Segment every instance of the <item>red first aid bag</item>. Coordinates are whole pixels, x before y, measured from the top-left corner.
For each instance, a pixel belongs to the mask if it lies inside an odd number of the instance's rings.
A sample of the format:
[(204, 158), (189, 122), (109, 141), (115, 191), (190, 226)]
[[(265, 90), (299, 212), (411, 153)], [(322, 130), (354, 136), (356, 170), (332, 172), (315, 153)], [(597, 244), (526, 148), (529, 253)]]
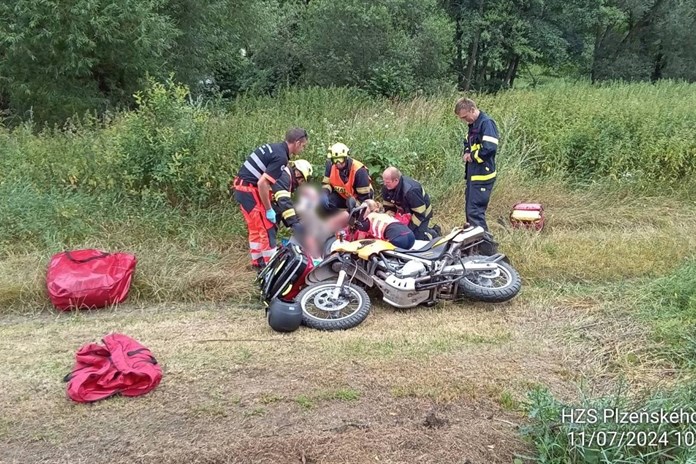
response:
[(522, 228), (533, 229), (539, 231), (543, 229), (545, 223), (544, 210), (543, 205), (536, 203), (516, 203), (513, 207), (510, 217), (511, 224), (515, 228)]
[(122, 334), (115, 333), (106, 336), (102, 341), (104, 346), (94, 343), (87, 344), (81, 347), (76, 354), (76, 362), (72, 372), (65, 377), (64, 381), (68, 382), (67, 393), (72, 400), (83, 403), (97, 401), (120, 393), (125, 396), (137, 396), (147, 393), (156, 387), (160, 383), (162, 376), (162, 370), (148, 348), (132, 338)]
[(58, 253), (51, 258), (47, 272), (47, 288), (50, 300), (55, 307), (62, 310), (89, 308), (98, 308), (122, 302), (127, 298), (133, 274), (137, 261), (136, 256), (125, 253), (106, 253), (102, 251), (93, 249), (87, 249)]

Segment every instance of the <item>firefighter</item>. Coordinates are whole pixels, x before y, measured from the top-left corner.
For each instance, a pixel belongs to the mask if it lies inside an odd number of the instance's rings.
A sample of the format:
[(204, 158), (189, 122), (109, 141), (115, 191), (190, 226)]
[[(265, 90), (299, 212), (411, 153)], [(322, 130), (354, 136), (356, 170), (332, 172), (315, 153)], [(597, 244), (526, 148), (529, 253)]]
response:
[(303, 128), (294, 128), (287, 131), (284, 142), (269, 144), (258, 147), (248, 156), (233, 182), (234, 198), (238, 202), (248, 228), (248, 239), (252, 266), (260, 269), (264, 267), (275, 251), (276, 245), (276, 213), (271, 203), (272, 187), (282, 175), (283, 169), (288, 163), (290, 158), (302, 152), (308, 142), (308, 134)]
[(363, 217), (357, 221), (357, 229), (361, 231), (366, 232), (372, 237), (389, 242), (397, 248), (406, 249), (410, 249), (414, 244), (416, 239), (410, 228), (388, 214), (379, 212), (380, 208), (380, 204), (368, 198), (365, 202), (368, 208), (363, 214)]
[(283, 169), (281, 175), (278, 179), (272, 186), (273, 202), (272, 202), (276, 215), (280, 215), (282, 221), (286, 227), (291, 228), (296, 235), (301, 236), (303, 231), (295, 207), (291, 198), (291, 194), (301, 185), (309, 180), (313, 172), (313, 167), (307, 160), (299, 159), (294, 161), (290, 161)]
[(465, 193), (465, 207), (467, 222), (472, 225), (481, 227), (488, 231), (485, 215), (495, 181), (496, 175), (495, 157), (499, 141), (499, 135), (495, 121), (485, 113), (479, 110), (473, 100), (466, 98), (461, 98), (455, 104), (455, 114), (463, 122), (468, 123), (468, 135), (464, 143), (464, 149), (462, 154), (465, 167), (466, 188)]
[(325, 172), (322, 182), (322, 188), (321, 205), (323, 210), (328, 213), (347, 208), (346, 200), (353, 195), (360, 203), (375, 196), (367, 168), (360, 162), (350, 157), (350, 150), (344, 143), (336, 143), (330, 147), (327, 157)]
[(388, 212), (411, 215), (408, 225), (409, 229), (414, 233), (416, 240), (431, 240), (440, 235), (436, 230), (429, 228), (429, 223), (432, 217), (432, 208), (429, 195), (424, 190), (421, 184), (415, 180), (402, 174), (396, 167), (387, 167), (382, 176), (383, 181), (382, 194), (384, 209)]

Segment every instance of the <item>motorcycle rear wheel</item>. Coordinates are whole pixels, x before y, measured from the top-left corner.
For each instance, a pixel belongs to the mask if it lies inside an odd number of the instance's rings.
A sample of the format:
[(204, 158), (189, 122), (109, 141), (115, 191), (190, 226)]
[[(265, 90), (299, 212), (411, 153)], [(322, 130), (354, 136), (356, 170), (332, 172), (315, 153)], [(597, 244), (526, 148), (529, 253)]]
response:
[[(495, 262), (498, 266), (497, 272), (483, 271), (474, 271), (462, 277), (459, 281), (459, 291), (460, 295), (474, 300), (493, 303), (498, 303), (510, 300), (518, 294), (521, 288), (521, 278), (515, 269), (509, 264), (503, 261)], [(479, 260), (486, 261), (486, 257), (482, 256), (475, 256), (471, 259), (475, 261)]]
[(303, 324), (309, 327), (324, 331), (345, 330), (355, 327), (364, 321), (369, 314), (371, 307), (371, 301), (364, 289), (352, 284), (344, 284), (343, 293), (336, 301), (331, 298), (336, 286), (335, 282), (328, 282), (324, 281), (306, 287), (297, 295), (296, 299), (303, 311)]

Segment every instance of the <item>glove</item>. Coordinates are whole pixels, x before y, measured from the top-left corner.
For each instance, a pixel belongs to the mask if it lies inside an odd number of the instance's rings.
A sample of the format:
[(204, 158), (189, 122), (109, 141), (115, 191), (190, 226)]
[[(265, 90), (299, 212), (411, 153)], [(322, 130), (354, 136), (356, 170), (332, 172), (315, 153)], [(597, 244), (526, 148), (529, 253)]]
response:
[(330, 209), (329, 195), (327, 191), (323, 191), (320, 199), (320, 203), (322, 207), (326, 210)]
[(266, 211), (266, 218), (271, 222), (275, 224), (276, 222), (276, 214), (275, 210), (271, 208)]

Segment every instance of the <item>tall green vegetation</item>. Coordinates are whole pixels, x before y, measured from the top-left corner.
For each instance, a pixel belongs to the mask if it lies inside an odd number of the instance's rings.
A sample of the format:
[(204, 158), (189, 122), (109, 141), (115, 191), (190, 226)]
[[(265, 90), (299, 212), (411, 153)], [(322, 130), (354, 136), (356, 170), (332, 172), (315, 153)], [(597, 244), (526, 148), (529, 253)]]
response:
[(351, 0), (340, 2), (329, 0), (158, 0), (111, 2), (103, 0), (8, 0), (0, 3), (0, 107), (14, 122), (29, 119), (39, 122), (62, 123), (67, 117), (92, 111), (100, 115), (122, 107), (135, 106), (134, 93), (144, 88), (148, 75), (161, 80), (173, 73), (176, 80), (189, 86), (195, 95), (234, 97), (240, 93), (272, 94), (287, 86), (354, 86), (379, 96), (402, 97), (449, 88), (464, 90), (494, 90), (511, 87), (521, 78), (536, 84), (538, 68), (569, 78), (588, 78), (594, 81), (621, 79), (630, 80), (695, 79), (696, 57), (693, 29), (696, 24), (696, 0), (416, 0)]
[[(5, 200), (0, 205), (0, 250), (52, 249), (93, 236), (106, 224), (125, 216), (146, 223), (167, 223), (175, 215), (224, 209), (229, 233), (243, 232), (228, 194), (228, 185), (249, 151), (260, 144), (280, 139), (288, 127), (299, 124), (310, 131), (310, 144), (304, 155), (320, 172), (328, 145), (340, 140), (348, 144), (358, 158), (367, 164), (376, 183), (383, 168), (393, 164), (422, 181), (437, 203), (461, 183), (462, 175), (459, 152), (465, 127), (453, 116), (454, 94), (419, 98), (408, 102), (369, 97), (359, 90), (318, 88), (282, 91), (275, 98), (238, 98), (229, 106), (205, 105), (191, 98), (188, 89), (171, 81), (151, 81), (145, 90), (137, 93), (135, 110), (116, 114), (106, 121), (89, 117), (71, 119), (60, 129), (38, 129), (29, 122), (13, 128), (0, 128), (0, 193)], [(514, 171), (531, 179), (557, 179), (576, 184), (598, 183), (661, 192), (674, 187), (693, 187), (696, 170), (696, 141), (689, 130), (696, 125), (696, 93), (692, 84), (663, 83), (656, 85), (642, 84), (595, 87), (588, 84), (551, 86), (534, 91), (515, 90), (479, 96), (480, 105), (498, 121), (502, 141), (498, 158), (502, 178)], [(651, 107), (651, 118), (635, 119), (634, 114)], [(609, 110), (598, 102), (612, 102)]]

